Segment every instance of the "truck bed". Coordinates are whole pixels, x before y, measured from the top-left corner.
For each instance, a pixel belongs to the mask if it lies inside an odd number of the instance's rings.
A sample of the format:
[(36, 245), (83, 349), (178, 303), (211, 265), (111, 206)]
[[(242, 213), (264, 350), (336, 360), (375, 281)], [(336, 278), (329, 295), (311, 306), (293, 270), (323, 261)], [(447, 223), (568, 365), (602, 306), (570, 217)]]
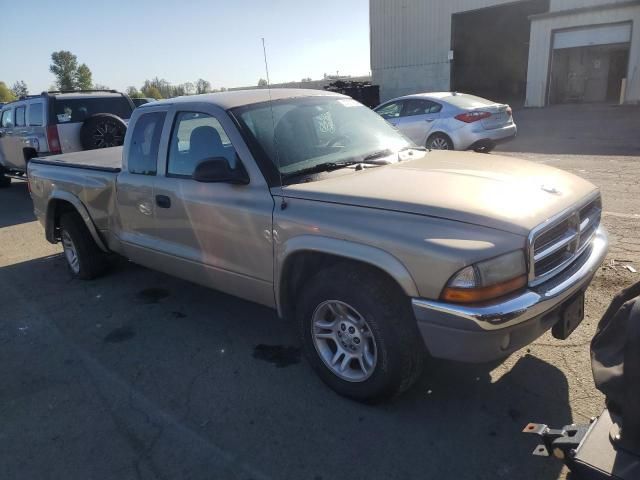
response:
[(115, 201), (116, 183), (121, 167), (122, 147), (110, 148), (34, 158), (28, 163), (28, 175), (36, 216), (43, 222), (51, 199), (60, 198), (67, 201), (74, 201), (85, 208), (95, 227), (105, 240), (109, 239), (110, 222), (115, 210)]
[(83, 151), (64, 154), (33, 158), (30, 162), (35, 163), (49, 164), (74, 168), (78, 168), (116, 173), (120, 173), (122, 166), (122, 147), (109, 148), (87, 151)]

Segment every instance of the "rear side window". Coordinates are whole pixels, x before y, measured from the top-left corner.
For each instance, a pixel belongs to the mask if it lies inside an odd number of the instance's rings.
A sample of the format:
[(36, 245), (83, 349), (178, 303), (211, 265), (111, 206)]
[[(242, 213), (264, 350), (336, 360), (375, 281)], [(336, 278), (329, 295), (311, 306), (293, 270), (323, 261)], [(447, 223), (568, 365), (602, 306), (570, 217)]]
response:
[(9, 128), (13, 127), (12, 112), (11, 108), (2, 112), (1, 123), (1, 124), (3, 128)]
[(140, 116), (136, 122), (132, 134), (128, 156), (128, 171), (133, 174), (150, 175), (155, 175), (157, 171), (157, 160), (160, 138), (166, 115), (166, 112), (151, 112)]
[(403, 116), (410, 116), (430, 114), (437, 113), (442, 109), (441, 105), (436, 103), (429, 100), (419, 99), (412, 99), (406, 101), (405, 106), (403, 112)]
[(235, 152), (228, 137), (217, 119), (207, 114), (192, 112), (180, 112), (176, 117), (172, 133), (168, 159), (167, 174), (170, 176), (191, 177), (197, 165), (203, 160), (215, 157), (225, 157), (231, 166), (235, 167)]
[(43, 103), (33, 103), (29, 105), (28, 116), (28, 124), (31, 126), (43, 126)]
[(95, 98), (56, 98), (53, 107), (55, 121), (59, 124), (84, 122), (90, 116), (101, 113), (106, 113), (115, 115), (123, 119), (130, 118), (132, 111), (131, 105), (125, 97), (119, 96)]
[(26, 110), (24, 106), (20, 106), (15, 109), (15, 126), (19, 127), (20, 126), (25, 126), (25, 110)]

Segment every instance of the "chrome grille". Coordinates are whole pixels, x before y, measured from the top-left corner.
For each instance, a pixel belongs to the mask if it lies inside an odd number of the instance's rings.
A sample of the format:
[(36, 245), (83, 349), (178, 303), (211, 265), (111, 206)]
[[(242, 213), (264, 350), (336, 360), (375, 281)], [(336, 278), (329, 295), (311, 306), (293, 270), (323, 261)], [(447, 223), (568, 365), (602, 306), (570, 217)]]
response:
[(600, 222), (602, 209), (600, 195), (583, 205), (562, 214), (557, 218), (534, 230), (530, 239), (530, 285), (537, 285), (560, 273), (570, 265), (589, 245), (595, 234)]

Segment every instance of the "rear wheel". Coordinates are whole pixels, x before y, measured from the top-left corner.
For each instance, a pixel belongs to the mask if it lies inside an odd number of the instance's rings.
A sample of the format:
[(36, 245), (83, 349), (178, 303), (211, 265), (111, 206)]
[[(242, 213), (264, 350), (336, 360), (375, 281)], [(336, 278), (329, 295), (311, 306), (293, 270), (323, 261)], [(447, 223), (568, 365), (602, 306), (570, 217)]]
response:
[(408, 389), (420, 374), (425, 350), (406, 297), (393, 282), (375, 269), (350, 263), (341, 263), (321, 271), (305, 284), (296, 312), (305, 352), (310, 364), (325, 383), (339, 394), (361, 401), (375, 401), (392, 397)]
[(479, 153), (483, 153), (487, 154), (494, 150), (495, 146), (496, 145), (492, 143), (489, 143), (482, 145), (475, 148), (474, 149), (475, 152)]
[(428, 139), (426, 145), (427, 148), (433, 150), (453, 150), (454, 148), (453, 142), (451, 140), (448, 136), (442, 133), (433, 133)]
[(80, 215), (74, 212), (64, 214), (60, 220), (61, 232), (61, 240), (66, 261), (70, 271), (73, 276), (84, 280), (89, 280), (97, 277), (105, 271), (107, 264), (107, 258), (105, 253), (99, 249)]

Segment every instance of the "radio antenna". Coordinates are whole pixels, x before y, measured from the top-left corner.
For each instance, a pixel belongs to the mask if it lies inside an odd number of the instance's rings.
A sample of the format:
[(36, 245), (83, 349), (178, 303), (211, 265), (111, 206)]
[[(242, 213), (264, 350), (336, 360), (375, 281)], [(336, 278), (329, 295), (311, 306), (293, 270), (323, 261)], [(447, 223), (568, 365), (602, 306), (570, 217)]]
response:
[(278, 172), (280, 184), (281, 202), (281, 210), (284, 210), (287, 206), (284, 195), (283, 186), (283, 177), (280, 168), (279, 151), (277, 143), (277, 139), (275, 133), (275, 127), (276, 129), (273, 107), (273, 102), (271, 92), (271, 88), (265, 42), (264, 36), (262, 38), (262, 42), (267, 84), (268, 93), (273, 132), (273, 139), (275, 155), (276, 165)]

